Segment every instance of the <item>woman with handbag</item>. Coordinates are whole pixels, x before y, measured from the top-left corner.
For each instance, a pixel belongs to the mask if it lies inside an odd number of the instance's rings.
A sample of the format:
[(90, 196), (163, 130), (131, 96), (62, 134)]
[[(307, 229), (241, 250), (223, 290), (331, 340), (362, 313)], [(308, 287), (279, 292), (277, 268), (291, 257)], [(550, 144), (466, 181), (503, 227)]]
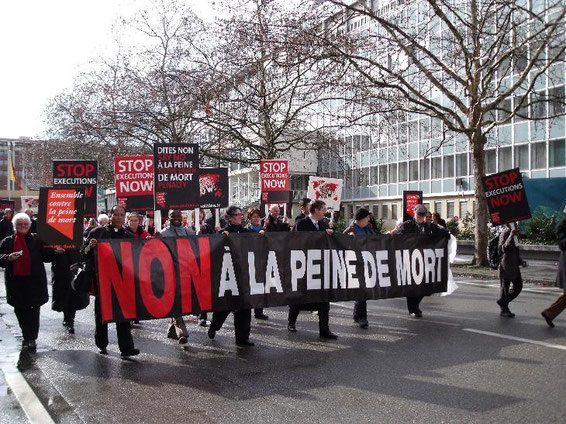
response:
[(59, 312), (63, 312), (63, 325), (71, 335), (75, 333), (74, 322), (76, 311), (81, 310), (87, 307), (89, 303), (89, 296), (88, 291), (79, 292), (74, 290), (72, 284), (74, 275), (70, 267), (82, 260), (80, 253), (76, 250), (55, 249), (55, 253), (51, 269), (52, 271), (52, 310)]
[(40, 323), (40, 307), (48, 301), (47, 278), (43, 262), (51, 262), (53, 258), (53, 250), (43, 248), (43, 243), (30, 232), (31, 221), (28, 215), (23, 212), (15, 215), (12, 221), (15, 228), (15, 233), (3, 239), (0, 243), (0, 264), (5, 270), (5, 278), (7, 303), (13, 307), (21, 329), (23, 338), (22, 348), (27, 349), (31, 352), (35, 352)]

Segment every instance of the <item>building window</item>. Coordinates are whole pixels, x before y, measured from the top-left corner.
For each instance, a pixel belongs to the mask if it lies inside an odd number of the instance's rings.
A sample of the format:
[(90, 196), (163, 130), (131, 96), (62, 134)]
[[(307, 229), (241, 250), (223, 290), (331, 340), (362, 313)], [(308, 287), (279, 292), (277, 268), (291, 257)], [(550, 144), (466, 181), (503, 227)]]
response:
[(434, 212), (439, 214), (442, 215), (442, 202), (440, 201), (435, 201), (434, 204)]
[(394, 164), (390, 164), (389, 167), (389, 183), (397, 183), (397, 165), (396, 163)]
[(448, 219), (452, 219), (450, 218), (454, 217), (454, 201), (447, 201), (447, 213), (446, 218)]
[(400, 162), (399, 165), (399, 182), (406, 182), (408, 178), (407, 166), (407, 162)]
[(378, 168), (377, 166), (373, 166), (372, 168), (371, 166), (371, 185), (377, 185), (378, 183)]
[(557, 140), (553, 140), (549, 141), (549, 167), (561, 167), (566, 166), (566, 158), (565, 139), (561, 139)]
[(372, 209), (374, 217), (375, 218), (377, 219), (379, 216), (379, 205), (373, 205)]
[(512, 152), (511, 147), (504, 147), (506, 148), (501, 148), (499, 149), (499, 153), (498, 162), (499, 172), (510, 169), (512, 166)]
[(419, 162), (416, 160), (414, 160), (409, 162), (409, 181), (418, 181), (419, 177), (418, 172), (418, 168)]
[(446, 178), (453, 177), (454, 175), (454, 155), (449, 155), (451, 156), (445, 156), (444, 159), (444, 170), (443, 174), (445, 179)]
[(488, 174), (492, 174), (496, 172), (496, 154), (495, 150), (488, 150), (484, 152), (485, 166), (485, 173)]
[(382, 207), (382, 214), (381, 218), (385, 220), (388, 219), (388, 206), (387, 204), (383, 204)]
[(529, 169), (529, 148), (528, 144), (523, 145), (515, 146), (515, 167), (517, 167), (521, 170), (524, 171)]
[(549, 116), (552, 117), (560, 115), (564, 113), (565, 107), (565, 99), (564, 86), (558, 86), (549, 90)]
[(398, 219), (397, 212), (397, 204), (392, 204), (391, 207), (391, 218), (392, 220), (396, 220)]
[(541, 169), (546, 168), (546, 142), (540, 143), (533, 143), (531, 146), (531, 169)]
[(467, 167), (468, 163), (467, 154), (465, 153), (461, 153), (463, 154), (457, 154), (456, 157), (456, 172), (455, 176), (457, 177), (466, 176), (468, 175), (468, 171)]
[(421, 172), (420, 170), (421, 176), (421, 180), (429, 180), (430, 178), (430, 159), (428, 158), (426, 159), (422, 159), (420, 162)]
[(387, 184), (388, 182), (387, 165), (380, 165), (379, 168), (379, 180), (380, 184)]
[(432, 158), (432, 177), (433, 179), (437, 179), (442, 177), (442, 158), (440, 157), (436, 157)]
[(463, 200), (459, 201), (459, 217), (461, 218), (465, 218), (468, 212), (468, 201), (466, 200)]

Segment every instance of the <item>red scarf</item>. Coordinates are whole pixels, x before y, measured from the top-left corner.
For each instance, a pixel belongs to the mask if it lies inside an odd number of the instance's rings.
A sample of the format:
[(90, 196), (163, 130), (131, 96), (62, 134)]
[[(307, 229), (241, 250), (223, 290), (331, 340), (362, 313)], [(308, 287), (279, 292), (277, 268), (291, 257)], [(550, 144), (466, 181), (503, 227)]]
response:
[(31, 276), (31, 257), (26, 241), (26, 236), (21, 235), (16, 233), (15, 237), (14, 242), (13, 252), (23, 251), (23, 255), (14, 261), (13, 266), (13, 276)]

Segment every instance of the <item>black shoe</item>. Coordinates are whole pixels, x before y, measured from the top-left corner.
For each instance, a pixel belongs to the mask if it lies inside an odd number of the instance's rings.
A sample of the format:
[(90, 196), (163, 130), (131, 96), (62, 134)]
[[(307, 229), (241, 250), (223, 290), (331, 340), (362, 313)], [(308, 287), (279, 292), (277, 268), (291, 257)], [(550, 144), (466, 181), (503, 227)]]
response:
[(503, 310), (500, 312), (500, 316), (505, 317), (511, 318), (516, 317), (514, 316), (516, 315), (509, 310)]
[(260, 314), (258, 314), (254, 315), (256, 319), (261, 320), (268, 320), (269, 318), (266, 314), (262, 313)]
[(328, 332), (320, 333), (319, 337), (323, 339), (326, 339), (335, 340), (339, 337), (337, 335), (329, 331)]
[(420, 309), (412, 312), (410, 312), (410, 316), (414, 318), (422, 318), (422, 312)]
[(35, 353), (37, 348), (36, 341), (34, 340), (29, 340), (27, 344), (28, 349), (31, 353)]
[(210, 326), (207, 332), (208, 336), (210, 339), (214, 339), (215, 338), (216, 330), (215, 330), (211, 327)]
[(552, 328), (556, 327), (555, 326), (550, 318), (546, 315), (544, 311), (540, 313), (541, 314), (545, 320), (549, 327), (550, 326)]
[(181, 344), (186, 344), (188, 342), (187, 338), (188, 337), (182, 336), (178, 339), (178, 343)]
[(201, 319), (199, 325), (202, 327), (208, 327), (208, 324), (206, 319)]
[(135, 348), (122, 352), (121, 353), (121, 357), (129, 357), (138, 355), (140, 352), (140, 350)]
[(297, 330), (295, 326), (295, 324), (293, 324), (289, 323), (287, 329), (288, 327), (288, 331), (293, 332), (297, 332)]
[(368, 321), (364, 319), (363, 319), (358, 322), (359, 327), (363, 329), (367, 329), (369, 325)]
[(102, 355), (107, 355), (108, 353), (106, 348), (99, 348), (99, 349), (98, 353)]
[(70, 324), (68, 327), (68, 333), (71, 334), (75, 334), (75, 332), (74, 325)]
[(253, 347), (255, 345), (254, 343), (249, 341), (250, 340), (242, 340), (240, 341), (236, 341), (236, 345), (238, 346), (247, 347)]
[(63, 325), (64, 327), (68, 327), (69, 326), (69, 322), (65, 321), (63, 321)]

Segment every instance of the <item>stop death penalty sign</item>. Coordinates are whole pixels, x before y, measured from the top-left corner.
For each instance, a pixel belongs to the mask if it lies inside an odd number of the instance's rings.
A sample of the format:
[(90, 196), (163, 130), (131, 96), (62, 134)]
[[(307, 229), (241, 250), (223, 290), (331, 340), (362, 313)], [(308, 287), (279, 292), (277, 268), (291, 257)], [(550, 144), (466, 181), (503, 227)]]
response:
[(378, 235), (355, 237), (338, 234), (330, 236), (324, 232), (211, 235), (180, 238), (131, 239), (98, 241), (96, 252), (96, 263), (102, 318), (104, 322), (171, 317), (199, 312), (267, 307), (316, 302), (378, 299), (424, 295), (446, 291), (448, 275), (447, 235)]
[(261, 192), (282, 191), (289, 191), (289, 173), (288, 160), (284, 159), (278, 159), (276, 160), (261, 160), (260, 165)]
[(136, 156), (120, 156), (114, 158), (114, 174), (117, 202), (128, 211), (145, 211), (153, 209), (153, 187), (154, 179), (153, 156), (149, 155), (144, 156), (138, 155)]

